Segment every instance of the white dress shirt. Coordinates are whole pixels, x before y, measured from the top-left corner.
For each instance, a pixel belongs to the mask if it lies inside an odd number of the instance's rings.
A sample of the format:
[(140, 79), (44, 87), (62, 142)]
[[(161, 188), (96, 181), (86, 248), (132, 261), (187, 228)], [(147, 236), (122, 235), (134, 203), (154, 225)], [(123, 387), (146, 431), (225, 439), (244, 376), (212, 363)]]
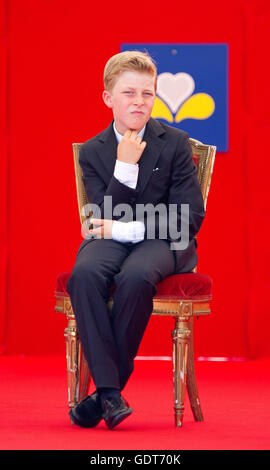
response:
[[(112, 239), (121, 242), (127, 242), (138, 243), (144, 239), (145, 227), (144, 223), (140, 221), (123, 222), (119, 221), (114, 221), (112, 228)], [(114, 171), (114, 177), (120, 182), (133, 189), (136, 188), (139, 170), (138, 164), (132, 164), (116, 160)], [(120, 142), (123, 136), (119, 134), (115, 127), (115, 123), (113, 123), (114, 130), (118, 143)], [(145, 131), (145, 125), (144, 127), (138, 134), (142, 139)]]

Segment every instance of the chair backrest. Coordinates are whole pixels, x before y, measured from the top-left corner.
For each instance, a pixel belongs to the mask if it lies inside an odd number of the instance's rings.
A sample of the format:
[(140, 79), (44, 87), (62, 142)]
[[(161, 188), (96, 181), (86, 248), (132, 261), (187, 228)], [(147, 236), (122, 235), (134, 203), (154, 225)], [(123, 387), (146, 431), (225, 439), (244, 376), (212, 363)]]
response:
[[(216, 151), (216, 146), (203, 144), (203, 143), (190, 137), (190, 142), (192, 150), (194, 162), (197, 168), (197, 173), (204, 201), (204, 208), (206, 209), (207, 200), (211, 182)], [(77, 197), (79, 213), (81, 224), (85, 221), (82, 208), (89, 203), (85, 190), (82, 178), (82, 170), (79, 164), (79, 150), (82, 143), (72, 143), (73, 150), (75, 174), (77, 193)]]

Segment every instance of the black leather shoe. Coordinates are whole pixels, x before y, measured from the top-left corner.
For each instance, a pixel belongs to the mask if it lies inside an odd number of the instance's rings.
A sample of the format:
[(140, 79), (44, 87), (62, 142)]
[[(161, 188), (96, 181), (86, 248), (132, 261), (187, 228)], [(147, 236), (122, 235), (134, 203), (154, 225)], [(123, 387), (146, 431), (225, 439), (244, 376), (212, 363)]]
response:
[(71, 419), (75, 424), (85, 428), (88, 427), (94, 427), (98, 425), (102, 418), (103, 412), (98, 394), (96, 391), (92, 395), (88, 396), (80, 402), (80, 403), (70, 410), (69, 415)]
[(113, 398), (107, 399), (103, 402), (103, 406), (104, 410), (103, 417), (107, 426), (111, 430), (130, 415), (134, 411), (129, 405), (126, 400), (122, 397), (119, 398)]

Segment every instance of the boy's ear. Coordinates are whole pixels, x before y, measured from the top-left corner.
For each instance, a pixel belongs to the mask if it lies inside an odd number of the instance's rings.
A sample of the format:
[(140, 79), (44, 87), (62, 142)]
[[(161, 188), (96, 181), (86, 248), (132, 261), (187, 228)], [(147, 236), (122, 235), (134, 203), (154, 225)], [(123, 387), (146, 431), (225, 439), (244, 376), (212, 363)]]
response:
[(112, 97), (110, 93), (106, 90), (104, 90), (102, 95), (104, 103), (106, 103), (104, 104), (110, 108), (112, 108), (113, 104), (112, 106)]

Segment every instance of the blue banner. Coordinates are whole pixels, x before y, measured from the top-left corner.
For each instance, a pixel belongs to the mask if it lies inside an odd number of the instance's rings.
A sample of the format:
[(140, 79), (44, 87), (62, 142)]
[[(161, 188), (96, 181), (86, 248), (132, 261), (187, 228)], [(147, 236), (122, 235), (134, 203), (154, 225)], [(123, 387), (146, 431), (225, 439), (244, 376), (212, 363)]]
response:
[(157, 96), (153, 110), (152, 116), (165, 123), (188, 132), (189, 136), (201, 141), (206, 144), (216, 145), (219, 152), (228, 151), (228, 44), (142, 44), (126, 43), (121, 45), (121, 51), (132, 50), (137, 50), (149, 53), (157, 65), (158, 75)]

